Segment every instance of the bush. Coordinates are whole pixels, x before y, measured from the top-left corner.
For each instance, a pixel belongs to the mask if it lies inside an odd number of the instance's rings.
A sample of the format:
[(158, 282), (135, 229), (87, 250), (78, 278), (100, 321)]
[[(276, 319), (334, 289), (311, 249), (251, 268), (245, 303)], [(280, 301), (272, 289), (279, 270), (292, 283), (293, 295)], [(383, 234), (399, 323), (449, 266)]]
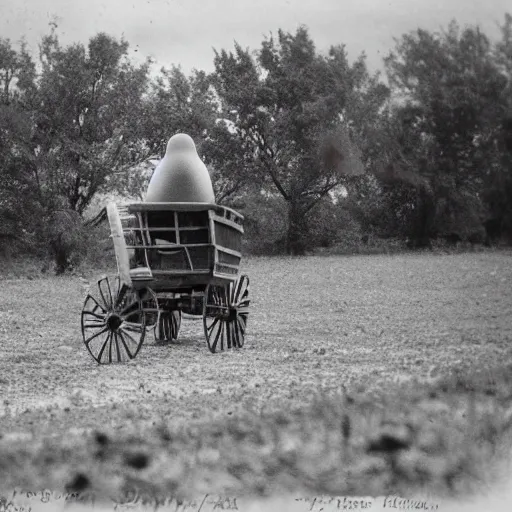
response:
[(287, 222), (288, 210), (286, 201), (279, 197), (266, 197), (259, 195), (254, 195), (247, 198), (243, 206), (239, 211), (245, 216), (244, 227), (244, 236), (243, 251), (253, 255), (276, 255), (285, 253), (286, 249)]
[(78, 213), (72, 210), (58, 210), (51, 213), (46, 219), (42, 230), (43, 242), (48, 249), (48, 253), (54, 265), (57, 274), (61, 274), (77, 266), (80, 262), (87, 248), (87, 235), (81, 218)]

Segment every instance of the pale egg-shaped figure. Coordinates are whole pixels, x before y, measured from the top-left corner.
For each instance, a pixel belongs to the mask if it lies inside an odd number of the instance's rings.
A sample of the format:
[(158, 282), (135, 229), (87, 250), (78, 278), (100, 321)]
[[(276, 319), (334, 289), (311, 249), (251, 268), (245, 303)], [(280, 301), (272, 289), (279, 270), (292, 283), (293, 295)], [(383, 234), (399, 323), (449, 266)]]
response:
[(165, 156), (158, 164), (152, 176), (148, 187), (145, 202), (192, 202), (215, 203), (215, 198), (211, 180), (208, 170), (198, 154), (193, 140), (188, 134), (175, 134), (168, 142)]

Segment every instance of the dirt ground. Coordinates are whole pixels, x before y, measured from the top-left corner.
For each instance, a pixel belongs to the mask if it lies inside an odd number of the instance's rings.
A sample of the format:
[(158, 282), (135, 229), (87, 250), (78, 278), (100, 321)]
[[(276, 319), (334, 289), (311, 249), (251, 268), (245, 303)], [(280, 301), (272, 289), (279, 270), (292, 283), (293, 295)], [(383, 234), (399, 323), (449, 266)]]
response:
[[(210, 355), (204, 340), (202, 321), (183, 319), (178, 343), (157, 345), (150, 335), (135, 360), (121, 365), (99, 366), (91, 359), (81, 341), (80, 314), (88, 285), (94, 286), (93, 276), (1, 279), (0, 308), (0, 445), (0, 454), (8, 445), (14, 466), (25, 469), (23, 482), (16, 481), (20, 473), (3, 466), (3, 475), (10, 475), (9, 484), (29, 485), (38, 481), (48, 465), (53, 483), (69, 477), (70, 467), (80, 467), (79, 450), (72, 452), (92, 432), (107, 432), (109, 437), (124, 439), (131, 435), (141, 436), (165, 425), (172, 429), (193, 424), (212, 424), (248, 411), (257, 414), (291, 410), (313, 402), (319, 391), (324, 397), (335, 396), (343, 385), (350, 392), (364, 391), (367, 397), (396, 383), (430, 382), (460, 367), (490, 367), (512, 361), (512, 254), (491, 252), (454, 255), (423, 255), (285, 258), (249, 258), (242, 267), (251, 279), (251, 311), (244, 349)], [(29, 455), (49, 441), (77, 459), (70, 462), (36, 460)], [(210, 487), (229, 485), (220, 478), (209, 483)]]

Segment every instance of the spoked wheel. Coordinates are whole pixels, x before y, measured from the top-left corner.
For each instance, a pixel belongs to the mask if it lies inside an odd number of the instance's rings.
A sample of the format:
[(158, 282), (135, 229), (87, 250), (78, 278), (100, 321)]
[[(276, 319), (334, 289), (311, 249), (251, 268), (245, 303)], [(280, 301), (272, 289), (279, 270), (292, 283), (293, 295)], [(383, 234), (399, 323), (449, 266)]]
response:
[(181, 323), (181, 310), (173, 310), (171, 311), (162, 311), (160, 314), (157, 326), (155, 328), (155, 340), (158, 342), (165, 342), (177, 340)]
[(104, 277), (98, 281), (96, 292), (87, 295), (83, 308), (81, 318), (81, 325), (84, 344), (91, 355), (98, 363), (103, 364), (118, 362), (125, 362), (135, 357), (139, 351), (144, 341), (146, 330), (146, 316), (143, 310), (143, 303), (136, 291), (121, 289), (119, 282), (119, 276), (115, 277)]
[(205, 296), (203, 315), (204, 332), (210, 352), (215, 353), (217, 349), (223, 350), (227, 348), (241, 348), (244, 344), (248, 315), (248, 308), (250, 303), (249, 294), (249, 279), (247, 275), (242, 275), (234, 282), (225, 287), (213, 285), (208, 285)]

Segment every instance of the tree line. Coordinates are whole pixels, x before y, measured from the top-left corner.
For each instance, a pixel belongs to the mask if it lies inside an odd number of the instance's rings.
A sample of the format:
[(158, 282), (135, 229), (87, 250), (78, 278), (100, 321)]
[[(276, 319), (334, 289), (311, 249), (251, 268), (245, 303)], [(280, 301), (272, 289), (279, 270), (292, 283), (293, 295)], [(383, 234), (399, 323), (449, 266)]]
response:
[(364, 241), (371, 237), (403, 240), (412, 248), (429, 247), (434, 240), (481, 242), (512, 241), (512, 17), (506, 13), (498, 40), (490, 40), (478, 26), (461, 28), (454, 21), (438, 34), (421, 29), (401, 36), (384, 60), (385, 77), (369, 71), (364, 53), (351, 63), (342, 43), (321, 54), (304, 26), (291, 33), (281, 30), (265, 39), (256, 51), (235, 44), (233, 49), (215, 51), (213, 72), (194, 70), (187, 76), (178, 65), (155, 72), (150, 58), (138, 66), (129, 59), (129, 43), (100, 32), (86, 44), (61, 45), (55, 23), (40, 41), (38, 55), (32, 55), (24, 44), (0, 38), (0, 244), (19, 253), (50, 254), (61, 273), (84, 254), (90, 214), (106, 195), (141, 199), (153, 167), (152, 160), (162, 157), (168, 138), (179, 131), (192, 135), (210, 172), (218, 202), (235, 207), (245, 215), (248, 245), (253, 252), (300, 254), (319, 246), (333, 246), (350, 237)]

